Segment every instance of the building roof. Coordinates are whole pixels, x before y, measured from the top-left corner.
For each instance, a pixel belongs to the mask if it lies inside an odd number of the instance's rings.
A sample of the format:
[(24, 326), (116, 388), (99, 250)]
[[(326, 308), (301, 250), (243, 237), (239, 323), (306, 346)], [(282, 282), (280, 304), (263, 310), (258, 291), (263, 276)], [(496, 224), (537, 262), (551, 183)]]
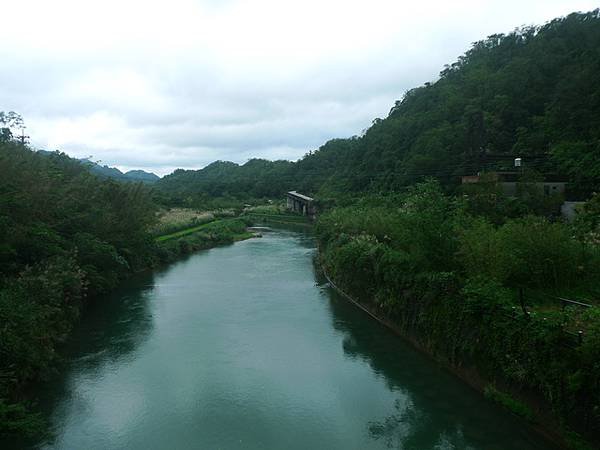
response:
[(300, 194), (295, 191), (289, 191), (287, 194), (287, 195), (301, 199), (310, 202), (312, 202), (314, 199), (310, 197)]

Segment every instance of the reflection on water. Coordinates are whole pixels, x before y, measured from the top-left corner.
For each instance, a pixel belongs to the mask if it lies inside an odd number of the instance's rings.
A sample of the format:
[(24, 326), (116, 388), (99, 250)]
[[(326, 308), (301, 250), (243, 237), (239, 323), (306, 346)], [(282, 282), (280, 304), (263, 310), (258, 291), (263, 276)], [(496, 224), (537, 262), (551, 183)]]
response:
[[(80, 322), (73, 331), (72, 335), (62, 351), (67, 356), (61, 370), (68, 375), (42, 387), (40, 405), (43, 410), (49, 411), (48, 416), (56, 415), (62, 406), (62, 400), (66, 398), (74, 398), (73, 384), (77, 384), (80, 379), (92, 379), (100, 374), (106, 366), (125, 363), (151, 334), (153, 322), (147, 299), (151, 294), (154, 282), (154, 273), (144, 273), (135, 276), (110, 294), (90, 301)], [(77, 400), (79, 413), (84, 414), (92, 409), (92, 405), (86, 404), (80, 396)], [(57, 429), (50, 429), (45, 445), (52, 445)]]
[[(396, 412), (381, 421), (369, 424), (370, 435), (376, 440), (383, 440), (388, 448), (415, 449), (474, 449), (465, 437), (461, 428), (455, 428), (432, 430), (426, 413), (418, 410), (412, 402), (396, 400), (395, 405)], [(491, 444), (486, 448), (502, 448)]]
[(373, 439), (384, 442), (387, 447), (408, 450), (437, 449), (545, 449), (554, 447), (545, 442), (517, 418), (489, 403), (473, 390), (381, 325), (375, 324), (373, 320), (325, 284), (331, 298), (330, 305), (333, 327), (344, 333), (343, 349), (348, 358), (363, 360), (372, 367), (373, 371), (384, 378), (390, 390), (396, 397), (393, 410), (387, 416), (371, 420), (367, 425), (368, 432)]
[(278, 230), (259, 238), (195, 254), (154, 275), (145, 275), (131, 281), (119, 291), (92, 304), (67, 347), (68, 360), (59, 377), (41, 389), (42, 405), (53, 427), (54, 438), (40, 447), (63, 449), (269, 449), (372, 449), (399, 448), (407, 450), (450, 449), (549, 449), (517, 420), (493, 406), (339, 296), (316, 279), (314, 264), (315, 246), (310, 234)]
[(148, 307), (147, 300), (153, 284), (153, 275), (140, 276), (113, 294), (96, 301), (89, 306), (82, 322), (76, 329), (70, 342), (68, 352), (72, 358), (90, 362), (90, 369), (101, 362), (114, 361), (126, 357), (135, 350), (138, 345), (145, 340), (151, 331), (152, 325), (152, 317)]

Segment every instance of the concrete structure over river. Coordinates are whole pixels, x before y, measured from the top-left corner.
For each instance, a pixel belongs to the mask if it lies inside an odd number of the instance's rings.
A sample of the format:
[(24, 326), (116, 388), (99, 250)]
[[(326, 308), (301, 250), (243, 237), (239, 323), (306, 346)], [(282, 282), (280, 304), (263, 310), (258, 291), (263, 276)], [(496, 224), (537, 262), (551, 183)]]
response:
[(307, 216), (314, 220), (316, 214), (316, 210), (314, 204), (314, 199), (310, 197), (306, 196), (295, 191), (290, 191), (286, 193), (287, 201), (287, 209)]

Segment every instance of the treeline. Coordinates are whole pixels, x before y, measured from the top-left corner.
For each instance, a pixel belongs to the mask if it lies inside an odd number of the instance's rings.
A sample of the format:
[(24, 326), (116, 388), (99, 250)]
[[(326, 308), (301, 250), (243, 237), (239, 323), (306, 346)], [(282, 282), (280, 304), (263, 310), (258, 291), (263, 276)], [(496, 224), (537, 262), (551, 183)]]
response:
[(21, 403), (23, 386), (47, 375), (57, 358), (57, 347), (65, 339), (78, 316), (85, 298), (105, 292), (115, 287), (119, 281), (132, 272), (150, 266), (156, 258), (155, 244), (147, 229), (155, 222), (155, 206), (147, 189), (140, 184), (123, 184), (91, 175), (83, 165), (61, 153), (43, 154), (32, 151), (12, 137), (9, 130), (4, 129), (0, 141), (0, 432), (39, 433), (40, 421)]
[(172, 174), (164, 177), (155, 185), (157, 202), (171, 206), (184, 206), (207, 210), (223, 207), (239, 207), (240, 203), (246, 200), (279, 197), (293, 182), (291, 177), (294, 164), (288, 161), (277, 161), (273, 162), (259, 159), (254, 159), (241, 166), (231, 162), (217, 161), (198, 171), (178, 169)]
[(525, 166), (542, 174), (560, 176), (569, 180), (569, 195), (575, 198), (586, 198), (600, 187), (600, 76), (600, 11), (575, 13), (539, 27), (525, 27), (508, 34), (497, 34), (474, 44), (472, 48), (441, 72), (439, 80), (408, 91), (401, 100), (397, 101), (386, 118), (374, 120), (372, 125), (362, 136), (329, 141), (297, 162), (253, 160), (241, 166), (226, 162), (217, 162), (199, 171), (179, 170), (161, 180), (157, 185), (163, 200), (192, 205), (217, 197), (232, 199), (276, 197), (292, 189), (326, 198), (338, 198), (342, 195), (394, 191), (429, 177), (436, 177), (447, 187), (457, 186), (460, 175), (511, 168), (514, 157), (522, 157)]
[[(435, 180), (417, 185), (401, 195), (365, 198), (352, 206), (334, 209), (320, 217), (316, 229), (323, 265), (327, 273), (340, 287), (381, 316), (391, 320), (405, 334), (455, 368), (477, 369), (490, 383), (489, 392), (497, 392), (494, 384), (509, 387), (506, 404), (517, 406), (514, 411), (531, 419), (536, 416), (509, 396), (516, 391), (528, 399), (533, 394), (548, 403), (563, 428), (584, 433), (588, 439), (600, 440), (600, 315), (598, 300), (600, 293), (600, 196), (595, 196), (573, 225), (555, 222), (534, 215), (500, 221), (485, 208), (481, 209), (475, 196), (447, 196)], [(586, 302), (593, 301), (595, 307), (587, 308), (573, 304), (563, 308), (557, 296)], [(577, 434), (564, 432), (574, 442)], [(583, 331), (580, 341), (575, 336), (579, 329)]]
[(544, 173), (555, 173), (569, 177), (574, 192), (591, 192), (599, 187), (598, 171), (600, 108), (600, 82), (597, 75), (600, 64), (600, 11), (574, 15), (554, 20), (542, 27), (525, 27), (507, 35), (497, 34), (477, 43), (454, 63), (442, 70), (438, 81), (410, 90), (391, 110), (385, 120), (376, 119), (366, 134), (355, 142), (347, 165), (340, 174), (346, 188), (357, 190), (370, 189), (393, 189), (430, 176), (436, 177), (446, 184), (456, 183), (459, 175), (512, 167), (513, 157), (523, 157), (526, 166)]

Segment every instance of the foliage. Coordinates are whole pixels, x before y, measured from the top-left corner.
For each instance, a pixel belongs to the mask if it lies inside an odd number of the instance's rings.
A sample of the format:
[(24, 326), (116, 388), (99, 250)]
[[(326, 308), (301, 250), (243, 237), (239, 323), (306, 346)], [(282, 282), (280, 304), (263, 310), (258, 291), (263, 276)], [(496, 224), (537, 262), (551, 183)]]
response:
[(219, 245), (227, 244), (254, 236), (245, 230), (249, 223), (241, 219), (222, 219), (198, 227), (191, 232), (183, 234), (174, 239), (164, 239), (158, 243), (157, 254), (158, 258), (161, 263), (166, 263), (171, 262), (182, 256), (196, 251), (213, 247)]
[(459, 263), (463, 266), (468, 277), (482, 276), (499, 282), (504, 285), (512, 287), (528, 287), (536, 289), (544, 289), (554, 292), (569, 290), (577, 285), (596, 283), (600, 268), (600, 255), (594, 247), (584, 245), (573, 237), (570, 228), (561, 223), (553, 223), (544, 218), (529, 216), (524, 218), (510, 220), (497, 228), (484, 220), (473, 220), (469, 226), (460, 231), (460, 249), (458, 253)]
[(159, 222), (152, 228), (152, 234), (156, 236), (163, 236), (199, 226), (215, 220), (215, 214), (208, 212), (201, 213), (191, 210), (180, 208), (174, 208), (162, 214), (159, 218)]
[(0, 111), (0, 142), (6, 142), (10, 141), (13, 137), (12, 129), (20, 130), (24, 130), (24, 123), (23, 119), (20, 115), (13, 111), (8, 112)]
[[(600, 189), (600, 81), (597, 75), (600, 71), (600, 11), (574, 13), (537, 27), (524, 27), (507, 34), (496, 34), (477, 42), (455, 62), (445, 67), (437, 81), (409, 90), (391, 109), (387, 117), (375, 120), (361, 136), (329, 141), (296, 162), (252, 160), (240, 166), (230, 162), (218, 161), (198, 171), (177, 170), (156, 184), (162, 202), (205, 208), (211, 197), (241, 199), (282, 196), (284, 192), (292, 189), (321, 198), (325, 205), (333, 199), (340, 205), (344, 198), (369, 193), (394, 192), (430, 177), (435, 177), (447, 188), (457, 187), (461, 175), (512, 169), (514, 157), (522, 157), (525, 169), (537, 171), (542, 177), (553, 175), (568, 179), (570, 195), (583, 198)], [(546, 199), (524, 198), (521, 204), (506, 203), (507, 217), (530, 214), (547, 214), (540, 210), (552, 210), (553, 204), (545, 205)]]
[[(581, 311), (536, 302), (535, 298), (528, 298), (530, 311), (525, 314), (515, 293), (519, 287), (546, 294), (594, 293), (599, 287), (600, 255), (596, 244), (577, 237), (576, 227), (535, 216), (514, 219), (504, 218), (495, 224), (480, 216), (474, 217), (465, 203), (443, 193), (439, 183), (431, 181), (414, 186), (392, 202), (387, 197), (356, 202), (354, 206), (335, 208), (321, 216), (315, 228), (321, 250), (322, 262), (329, 274), (340, 287), (363, 303), (389, 318), (433, 353), (456, 366), (473, 366), (489, 379), (502, 381), (516, 389), (532, 390), (545, 399), (566, 426), (599, 437), (600, 385), (600, 332), (600, 317), (598, 307)], [(530, 416), (518, 401), (498, 394), (494, 398), (522, 415)], [(567, 334), (569, 323), (585, 331), (580, 345)], [(594, 203), (586, 209), (592, 213)]]
[(23, 404), (7, 404), (0, 398), (0, 423), (2, 423), (3, 431), (7, 433), (15, 434), (19, 433), (29, 438), (45, 434), (45, 424), (39, 413), (32, 414)]
[(207, 210), (218, 208), (239, 208), (246, 202), (261, 198), (279, 197), (286, 190), (290, 180), (288, 173), (294, 164), (288, 161), (278, 161), (272, 162), (259, 159), (252, 159), (242, 166), (229, 162), (217, 161), (198, 171), (177, 169), (173, 174), (163, 177), (157, 184), (157, 200), (164, 204)]
[[(361, 136), (331, 140), (296, 162), (253, 159), (242, 165), (218, 161), (198, 171), (178, 170), (157, 182), (153, 193), (140, 184), (125, 184), (93, 176), (85, 166), (61, 153), (35, 153), (14, 139), (12, 129), (24, 129), (21, 117), (14, 112), (0, 114), (0, 334), (0, 432), (37, 426), (37, 419), (18, 403), (22, 386), (45, 375), (56, 358), (56, 350), (78, 316), (84, 297), (109, 290), (126, 274), (199, 249), (247, 237), (244, 220), (213, 220), (181, 238), (156, 243), (150, 231), (157, 221), (153, 199), (161, 204), (207, 211), (222, 208), (241, 210), (245, 203), (279, 196), (291, 189), (317, 196), (320, 209), (328, 209), (316, 226), (324, 264), (337, 283), (364, 302), (378, 308), (452, 364), (472, 364), (485, 373), (541, 394), (565, 423), (598, 436), (600, 420), (600, 318), (594, 307), (579, 318), (585, 326), (585, 340), (574, 349), (566, 345), (563, 327), (572, 319), (570, 310), (526, 315), (515, 308), (514, 287), (523, 286), (549, 293), (576, 290), (598, 291), (600, 200), (594, 195), (573, 226), (548, 221), (561, 198), (547, 198), (535, 190), (534, 178), (557, 175), (569, 178), (571, 195), (585, 197), (600, 189), (600, 77), (600, 10), (559, 18), (539, 27), (527, 27), (480, 41), (441, 72), (439, 80), (410, 90), (391, 109), (386, 119), (376, 119)], [(465, 187), (459, 199), (446, 194), (457, 187), (460, 175), (509, 169), (515, 156), (524, 157), (526, 172), (515, 199), (504, 196), (493, 182)], [(191, 224), (182, 222), (160, 233), (176, 233)]]
[(30, 432), (19, 428), (34, 426), (39, 418), (28, 415), (28, 410), (19, 403), (22, 389), (29, 383), (45, 376), (52, 368), (57, 357), (57, 348), (64, 340), (78, 317), (85, 297), (113, 289), (124, 276), (153, 264), (155, 247), (148, 230), (155, 220), (155, 209), (147, 189), (140, 185), (124, 184), (97, 178), (78, 162), (60, 153), (37, 153), (11, 138), (0, 142), (0, 305), (0, 413), (7, 419), (0, 422), (0, 432)]
[(600, 246), (600, 194), (595, 193), (583, 206), (578, 213), (575, 222), (575, 229), (580, 239), (584, 240), (588, 243), (596, 246), (596, 247)]

